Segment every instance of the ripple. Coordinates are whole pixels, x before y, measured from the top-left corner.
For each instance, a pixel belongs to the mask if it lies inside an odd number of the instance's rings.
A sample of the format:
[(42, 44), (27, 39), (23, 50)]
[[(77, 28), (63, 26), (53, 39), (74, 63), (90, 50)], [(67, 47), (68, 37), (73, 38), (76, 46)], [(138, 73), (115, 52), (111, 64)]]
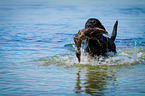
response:
[(125, 14), (130, 14), (137, 15), (143, 13), (141, 14), (145, 14), (145, 9), (144, 8), (136, 7), (129, 7), (131, 8), (127, 8), (121, 9), (121, 12)]

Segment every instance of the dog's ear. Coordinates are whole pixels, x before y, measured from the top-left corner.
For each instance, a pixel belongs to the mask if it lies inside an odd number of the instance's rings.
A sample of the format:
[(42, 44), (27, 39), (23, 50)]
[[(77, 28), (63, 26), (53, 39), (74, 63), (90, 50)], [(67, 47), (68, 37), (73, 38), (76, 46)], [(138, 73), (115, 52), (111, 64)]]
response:
[(115, 41), (117, 34), (117, 32), (118, 20), (117, 20), (114, 25), (114, 27), (112, 33), (111, 39), (114, 41)]

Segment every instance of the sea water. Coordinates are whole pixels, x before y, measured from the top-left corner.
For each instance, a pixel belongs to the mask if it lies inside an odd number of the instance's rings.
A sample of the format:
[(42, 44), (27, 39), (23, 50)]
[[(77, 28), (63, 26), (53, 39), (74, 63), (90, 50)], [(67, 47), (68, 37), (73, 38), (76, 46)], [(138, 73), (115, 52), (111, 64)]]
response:
[[(25, 95), (32, 96), (100, 96), (145, 96), (145, 24), (145, 0), (124, 0), (120, 1), (112, 0), (107, 0), (103, 1), (97, 0), (60, 0), (62, 1), (54, 0), (0, 0), (0, 96), (21, 96)], [(115, 56), (112, 52), (108, 53), (108, 57), (97, 56), (93, 58), (84, 53), (85, 41), (82, 44), (81, 53), (81, 61), (82, 62), (78, 63), (75, 53), (76, 46), (75, 46), (73, 41), (73, 37), (80, 29), (84, 28), (85, 23), (89, 17), (93, 17), (99, 19), (109, 33), (108, 37), (110, 37), (115, 21), (117, 20), (119, 21), (117, 37), (115, 41), (117, 48), (117, 53)]]

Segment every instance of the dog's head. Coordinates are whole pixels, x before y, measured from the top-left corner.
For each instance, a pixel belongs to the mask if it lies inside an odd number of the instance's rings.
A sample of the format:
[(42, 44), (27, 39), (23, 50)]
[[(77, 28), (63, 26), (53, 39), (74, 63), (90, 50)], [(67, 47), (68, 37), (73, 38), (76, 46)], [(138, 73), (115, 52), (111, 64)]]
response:
[(85, 28), (92, 28), (96, 27), (101, 28), (105, 30), (104, 26), (103, 26), (99, 20), (95, 18), (92, 18), (88, 19), (85, 25)]

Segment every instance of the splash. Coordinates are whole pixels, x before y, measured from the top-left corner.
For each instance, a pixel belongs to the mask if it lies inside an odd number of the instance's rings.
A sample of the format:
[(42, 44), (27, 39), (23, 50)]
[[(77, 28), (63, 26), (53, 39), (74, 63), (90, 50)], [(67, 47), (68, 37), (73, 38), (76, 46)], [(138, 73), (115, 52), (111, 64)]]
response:
[(60, 54), (55, 56), (49, 57), (41, 58), (38, 60), (42, 62), (38, 65), (41, 66), (49, 66), (50, 64), (63, 65), (68, 66), (66, 67), (73, 66), (89, 66), (87, 65), (91, 66), (104, 65), (126, 65), (141, 64), (145, 64), (145, 49), (141, 48), (137, 48), (136, 47), (132, 48), (118, 48), (117, 51), (118, 52), (115, 56), (114, 53), (109, 52), (107, 57), (100, 56), (92, 57), (89, 56), (83, 52), (82, 52), (83, 54), (81, 56), (81, 61), (82, 59), (81, 63), (78, 63), (77, 59), (74, 53), (73, 55), (71, 54)]

